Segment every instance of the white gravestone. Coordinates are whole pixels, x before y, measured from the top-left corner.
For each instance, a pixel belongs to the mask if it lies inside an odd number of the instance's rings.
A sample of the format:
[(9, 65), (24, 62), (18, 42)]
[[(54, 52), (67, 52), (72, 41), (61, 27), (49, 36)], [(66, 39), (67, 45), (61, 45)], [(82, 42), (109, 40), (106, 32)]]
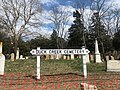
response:
[(89, 54), (86, 54), (86, 63), (90, 63), (89, 56)]
[(115, 60), (113, 56), (111, 56), (111, 60)]
[(11, 53), (11, 61), (14, 61), (14, 55), (15, 57), (14, 53)]
[(54, 59), (54, 55), (50, 55), (50, 59)]
[(19, 59), (19, 48), (17, 48), (16, 59)]
[(82, 57), (82, 55), (79, 55), (78, 58), (81, 59)]
[(94, 61), (94, 55), (90, 54), (90, 61)]
[(24, 60), (26, 58), (23, 58), (23, 55), (20, 55), (20, 59)]
[(67, 56), (67, 60), (70, 60), (70, 56), (68, 54)]
[(63, 59), (66, 60), (66, 55), (63, 55)]
[(120, 72), (120, 61), (118, 60), (108, 60), (107, 63), (107, 71), (109, 71)]
[(0, 75), (4, 75), (4, 71), (5, 63), (5, 57), (2, 53), (2, 42), (0, 42)]
[(102, 63), (100, 53), (99, 54), (98, 42), (96, 38), (95, 43), (95, 62), (98, 63)]
[(107, 54), (106, 59), (107, 62), (109, 60), (109, 56)]
[(56, 57), (57, 61), (59, 58), (59, 54), (57, 54)]
[(74, 54), (71, 54), (71, 60), (74, 60)]
[(63, 54), (62, 56), (62, 54), (57, 54), (59, 55), (59, 59), (62, 59)]
[(26, 55), (25, 59), (29, 59), (28, 55), (27, 57)]
[(45, 60), (49, 60), (50, 59), (48, 54), (46, 54)]

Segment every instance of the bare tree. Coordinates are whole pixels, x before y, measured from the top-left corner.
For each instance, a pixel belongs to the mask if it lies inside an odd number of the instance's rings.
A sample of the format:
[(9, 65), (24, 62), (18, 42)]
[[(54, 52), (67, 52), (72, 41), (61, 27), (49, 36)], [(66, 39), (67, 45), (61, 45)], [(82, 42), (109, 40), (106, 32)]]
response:
[(104, 16), (104, 18), (102, 20), (105, 26), (107, 33), (107, 35), (110, 35), (111, 37), (112, 38), (114, 34), (114, 29), (113, 25), (114, 19), (114, 12), (113, 14), (111, 10), (109, 10)]
[[(103, 22), (104, 22), (104, 18), (106, 14), (110, 9), (112, 5), (113, 4), (108, 5), (106, 4), (106, 0), (91, 0), (90, 8), (93, 14), (96, 15), (94, 14), (98, 15), (98, 18), (96, 22), (99, 24), (95, 27), (97, 27), (96, 33), (97, 31), (97, 35), (98, 34), (96, 38), (98, 38), (102, 48), (103, 58), (105, 58), (105, 54), (104, 41), (104, 37), (103, 39), (104, 35), (106, 33), (106, 31), (105, 29), (104, 33), (105, 32), (104, 34), (101, 34), (100, 36), (100, 27), (101, 29), (100, 25), (101, 25), (105, 26)], [(109, 27), (110, 26), (106, 27), (109, 28)], [(110, 24), (109, 22), (108, 25)]]
[(114, 27), (114, 33), (118, 32), (120, 29), (120, 8), (114, 8), (114, 9), (110, 11), (113, 13), (113, 17)]
[(53, 24), (53, 29), (56, 30), (58, 36), (57, 41), (57, 47), (59, 48), (63, 48), (64, 47), (64, 43), (62, 39), (64, 39), (65, 40), (67, 36), (67, 34), (66, 30), (65, 30), (67, 25), (68, 25), (70, 15), (71, 15), (68, 9), (64, 7), (65, 8), (58, 9), (61, 7), (53, 7), (50, 14), (50, 18), (48, 18), (49, 20), (53, 22), (54, 26)]
[(107, 5), (106, 1), (108, 0), (91, 0), (90, 4), (91, 2), (90, 7), (90, 9), (94, 12), (98, 12), (101, 17), (111, 8), (112, 4), (112, 3), (109, 5)]
[(40, 21), (38, 20), (40, 20), (38, 16), (41, 14), (42, 9), (41, 5), (42, 6), (39, 1), (40, 0), (1, 0), (0, 11), (0, 21), (5, 28), (5, 30), (8, 34), (11, 39), (11, 43), (13, 44), (13, 49), (16, 56), (16, 51), (18, 46), (19, 38), (20, 40), (21, 36), (26, 35), (31, 33), (31, 30), (30, 32), (29, 28), (35, 26), (33, 27), (38, 27), (40, 25)]
[[(112, 22), (111, 29), (112, 37), (113, 39), (115, 35), (115, 33), (116, 33), (120, 31), (120, 8), (119, 7), (115, 7), (114, 9), (113, 7), (111, 11), (112, 15), (111, 16), (113, 17), (111, 21)], [(120, 52), (117, 50), (119, 49), (115, 50), (114, 50), (112, 54), (112, 56), (113, 54), (115, 58), (118, 59), (118, 58), (120, 54)], [(113, 41), (115, 44), (114, 40), (114, 38)], [(119, 42), (119, 41), (118, 40), (118, 42)], [(113, 46), (114, 46), (114, 45), (113, 44)], [(111, 52), (110, 53), (111, 55)]]

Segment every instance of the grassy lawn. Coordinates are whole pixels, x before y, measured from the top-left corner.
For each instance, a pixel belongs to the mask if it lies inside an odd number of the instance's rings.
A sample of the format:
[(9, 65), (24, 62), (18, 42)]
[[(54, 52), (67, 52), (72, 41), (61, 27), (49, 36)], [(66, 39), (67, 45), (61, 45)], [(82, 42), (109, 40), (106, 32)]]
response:
[[(82, 60), (77, 59), (75, 60), (41, 60), (41, 75), (45, 75), (58, 74), (71, 73), (82, 74)], [(36, 73), (36, 59), (29, 59), (27, 60), (16, 60), (14, 61), (6, 60), (5, 69), (5, 73), (19, 73), (17, 72), (22, 73)], [(87, 64), (88, 73), (105, 73), (105, 65), (104, 63), (98, 64), (94, 63), (91, 63)]]
[[(83, 75), (82, 68), (83, 68), (82, 64), (82, 60), (77, 59), (73, 60), (41, 60), (41, 78), (44, 77), (44, 81), (45, 86), (54, 84), (56, 88), (58, 87), (58, 80), (61, 80), (60, 84), (62, 89), (59, 90), (63, 90), (63, 85), (66, 81), (67, 85), (67, 86), (66, 90), (77, 90), (72, 88), (73, 89), (68, 89), (70, 88), (69, 84), (70, 86), (71, 82), (74, 87), (75, 85), (73, 84), (77, 83), (79, 84), (82, 80), (82, 76), (80, 75)], [(40, 81), (37, 83), (35, 83), (35, 79), (31, 78), (32, 77), (28, 75), (32, 75), (32, 76), (36, 75), (36, 59), (30, 59), (28, 60), (18, 60), (14, 61), (6, 60), (5, 71), (6, 74), (10, 74), (6, 77), (6, 85), (9, 89), (10, 85), (8, 84), (10, 84), (12, 80), (12, 83), (15, 83), (11, 86), (19, 88), (23, 87), (27, 88), (28, 87), (32, 88), (36, 86), (34, 85), (38, 85), (39, 88), (41, 84), (41, 81)], [(117, 84), (119, 87), (120, 80), (119, 75), (120, 77), (120, 73), (108, 72), (105, 71), (105, 63), (95, 63), (91, 62), (93, 63), (88, 63), (87, 66), (88, 74), (91, 79), (92, 80), (86, 79), (86, 83), (87, 81), (87, 80), (92, 83), (94, 83), (94, 79), (96, 78), (97, 87), (102, 90), (105, 90), (106, 86), (105, 87), (106, 82), (112, 83), (108, 86), (110, 88), (107, 90), (110, 90), (111, 87), (114, 88), (116, 88), (116, 83), (115, 78), (119, 79), (118, 80), (118, 84)], [(25, 78), (28, 84), (23, 84)], [(11, 72), (12, 73), (16, 74), (15, 77), (12, 77), (12, 76)], [(52, 90), (51, 88), (47, 89), (43, 89), (46, 90)], [(20, 78), (18, 73), (19, 73), (23, 74), (20, 76)], [(76, 76), (78, 77), (77, 81), (73, 81), (76, 80)], [(25, 73), (29, 76), (27, 76), (24, 74), (21, 73)], [(29, 80), (32, 80), (31, 85)], [(21, 84), (20, 86), (18, 83), (18, 81)], [(2, 82), (2, 78), (1, 80), (0, 82)], [(102, 84), (101, 86), (101, 82), (102, 80)], [(54, 89), (54, 90), (58, 90), (58, 89)], [(111, 89), (111, 90), (115, 90), (115, 89)], [(73, 76), (72, 77), (72, 78), (69, 77)], [(81, 90), (80, 89), (76, 89), (79, 90)], [(116, 89), (116, 90), (120, 90), (118, 89)], [(15, 84), (17, 83), (18, 85)], [(78, 87), (80, 88), (80, 86)], [(0, 90), (2, 90), (1, 88)]]

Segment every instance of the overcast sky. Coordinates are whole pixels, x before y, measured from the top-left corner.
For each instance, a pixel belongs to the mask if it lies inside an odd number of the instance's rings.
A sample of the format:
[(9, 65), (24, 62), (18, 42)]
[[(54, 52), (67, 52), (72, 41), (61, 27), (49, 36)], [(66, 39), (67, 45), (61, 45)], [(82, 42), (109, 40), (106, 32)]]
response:
[[(89, 2), (90, 0), (41, 0), (41, 1), (44, 6), (44, 10), (42, 16), (43, 14), (42, 20), (44, 23), (44, 25), (42, 27), (42, 32), (41, 30), (42, 33), (51, 34), (53, 29), (51, 26), (51, 24), (52, 26), (51, 21), (47, 20), (46, 17), (51, 17), (49, 15), (51, 10), (51, 6), (57, 5), (58, 6), (60, 7), (58, 8), (65, 7), (68, 9), (69, 9), (70, 13), (71, 12), (72, 15), (73, 12), (77, 7), (76, 2), (78, 1), (82, 3), (84, 1), (84, 2), (86, 9), (85, 11), (87, 12), (85, 14), (86, 16), (89, 15), (89, 8), (86, 8), (89, 6)], [(112, 3), (114, 6), (115, 7), (116, 7), (120, 8), (120, 0), (106, 0), (106, 2), (107, 4), (105, 5), (108, 5)], [(72, 23), (74, 19), (71, 14), (70, 20), (68, 25), (66, 29), (67, 30), (69, 28)]]

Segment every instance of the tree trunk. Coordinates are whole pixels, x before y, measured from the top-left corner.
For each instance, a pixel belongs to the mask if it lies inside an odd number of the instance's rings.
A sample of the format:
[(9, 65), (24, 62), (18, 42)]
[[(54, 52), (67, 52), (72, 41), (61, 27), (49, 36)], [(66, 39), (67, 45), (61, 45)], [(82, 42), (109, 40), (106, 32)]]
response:
[(14, 37), (13, 44), (14, 42), (13, 46), (13, 50), (15, 55), (13, 56), (15, 56), (14, 59), (16, 59), (16, 55), (18, 46), (18, 43), (19, 39), (17, 35), (15, 35)]
[(105, 61), (105, 54), (103, 42), (101, 42), (102, 48), (102, 56)]

